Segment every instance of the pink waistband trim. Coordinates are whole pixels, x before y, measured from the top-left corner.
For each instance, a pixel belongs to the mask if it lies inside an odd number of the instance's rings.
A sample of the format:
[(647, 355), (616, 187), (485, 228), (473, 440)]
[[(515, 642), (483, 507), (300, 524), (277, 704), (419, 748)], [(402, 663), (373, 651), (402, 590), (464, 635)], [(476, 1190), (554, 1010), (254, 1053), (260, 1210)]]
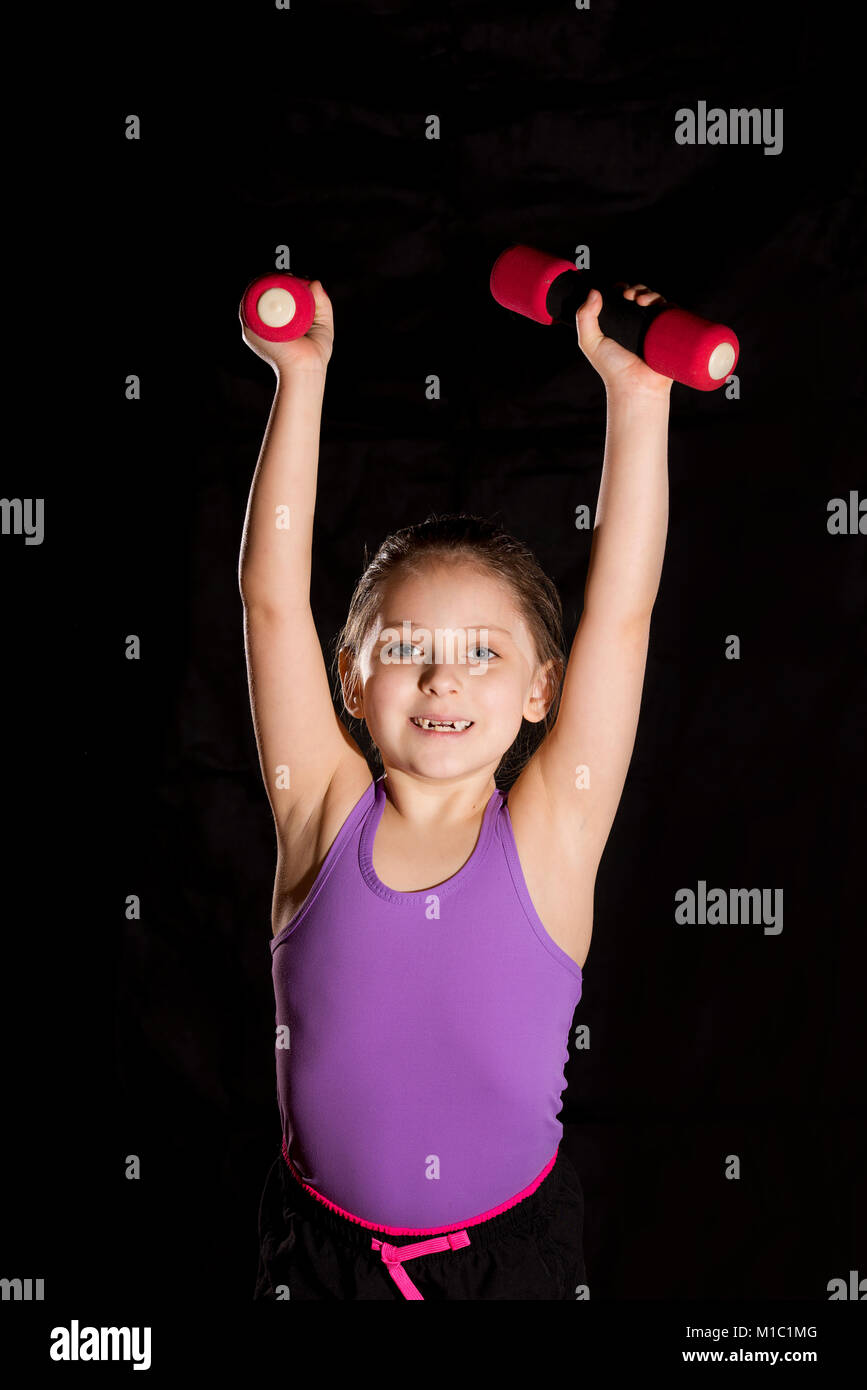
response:
[(390, 1235), (439, 1235), (484, 1222), (510, 1209), (532, 1194), (553, 1168), (559, 1152), (559, 1148), (535, 1179), (517, 1194), (491, 1209), (469, 1219), (434, 1228), (403, 1228), (391, 1227), (367, 1221), (340, 1207), (326, 1198), (303, 1180), (289, 1157), (284, 1134), (282, 1145), (282, 1155), (292, 1175), (313, 1198), (337, 1214), (367, 1229), (383, 1231)]

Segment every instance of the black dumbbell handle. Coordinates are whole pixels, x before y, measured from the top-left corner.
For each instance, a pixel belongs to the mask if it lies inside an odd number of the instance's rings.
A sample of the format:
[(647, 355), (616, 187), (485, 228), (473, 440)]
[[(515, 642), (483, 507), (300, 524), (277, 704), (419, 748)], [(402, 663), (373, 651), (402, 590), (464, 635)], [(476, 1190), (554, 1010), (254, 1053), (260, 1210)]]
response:
[(645, 334), (650, 324), (659, 314), (672, 306), (668, 301), (642, 306), (623, 297), (623, 285), (615, 285), (614, 277), (605, 272), (590, 270), (580, 271), (576, 270), (563, 272), (552, 281), (546, 297), (546, 308), (555, 321), (574, 325), (576, 313), (593, 288), (598, 289), (603, 298), (603, 305), (598, 317), (600, 331), (640, 357)]

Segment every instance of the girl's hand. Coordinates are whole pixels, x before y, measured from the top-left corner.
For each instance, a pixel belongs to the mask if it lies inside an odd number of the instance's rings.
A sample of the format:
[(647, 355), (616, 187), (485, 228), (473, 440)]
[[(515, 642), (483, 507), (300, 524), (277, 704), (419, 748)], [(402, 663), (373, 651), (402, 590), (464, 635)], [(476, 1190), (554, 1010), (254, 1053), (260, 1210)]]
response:
[(308, 371), (325, 372), (333, 350), (333, 312), (330, 300), (319, 280), (309, 282), (315, 304), (314, 321), (306, 334), (293, 340), (282, 342), (271, 342), (262, 338), (245, 325), (241, 311), (242, 301), (239, 310), (243, 340), (257, 356), (271, 365), (278, 377), (283, 372), (291, 373)]
[[(594, 288), (575, 315), (580, 350), (602, 378), (607, 390), (613, 389), (659, 394), (663, 395), (671, 390), (672, 379), (657, 373), (635, 354), (602, 333), (598, 323), (598, 316), (603, 304), (602, 294)], [(665, 302), (664, 297), (642, 285), (629, 285), (619, 280), (617, 286), (624, 286), (623, 296), (644, 306), (660, 301)]]

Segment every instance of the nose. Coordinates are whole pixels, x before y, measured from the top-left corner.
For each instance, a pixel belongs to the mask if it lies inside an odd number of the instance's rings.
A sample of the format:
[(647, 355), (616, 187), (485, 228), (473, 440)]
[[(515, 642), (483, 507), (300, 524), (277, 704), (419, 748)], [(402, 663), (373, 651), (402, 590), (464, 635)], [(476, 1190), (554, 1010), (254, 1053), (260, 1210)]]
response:
[(432, 693), (439, 694), (460, 689), (461, 687), (456, 667), (452, 665), (438, 664), (428, 668), (420, 680), (421, 688)]

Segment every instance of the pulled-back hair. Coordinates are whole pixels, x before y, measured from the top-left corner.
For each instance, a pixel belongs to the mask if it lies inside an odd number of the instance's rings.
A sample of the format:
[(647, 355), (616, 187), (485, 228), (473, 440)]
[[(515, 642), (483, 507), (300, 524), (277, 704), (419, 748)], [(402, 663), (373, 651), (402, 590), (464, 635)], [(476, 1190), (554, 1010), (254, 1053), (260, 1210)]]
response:
[[(345, 624), (336, 637), (332, 670), (338, 673), (333, 697), (339, 701), (341, 693), (338, 660), (341, 649), (349, 650), (356, 678), (358, 657), (383, 601), (385, 585), (396, 576), (419, 575), (429, 564), (456, 561), (473, 564), (506, 583), (534, 642), (538, 663), (554, 662), (550, 675), (554, 697), (544, 719), (534, 724), (523, 719), (521, 729), (495, 770), (495, 779), (500, 790), (507, 790), (551, 730), (557, 716), (565, 665), (562, 604), (555, 584), (547, 577), (530, 548), (487, 518), (463, 513), (430, 514), (425, 521), (396, 530), (383, 541), (370, 561), (364, 548), (364, 571), (355, 588)], [(364, 751), (374, 776), (383, 771), (380, 753), (364, 724), (367, 747)]]

